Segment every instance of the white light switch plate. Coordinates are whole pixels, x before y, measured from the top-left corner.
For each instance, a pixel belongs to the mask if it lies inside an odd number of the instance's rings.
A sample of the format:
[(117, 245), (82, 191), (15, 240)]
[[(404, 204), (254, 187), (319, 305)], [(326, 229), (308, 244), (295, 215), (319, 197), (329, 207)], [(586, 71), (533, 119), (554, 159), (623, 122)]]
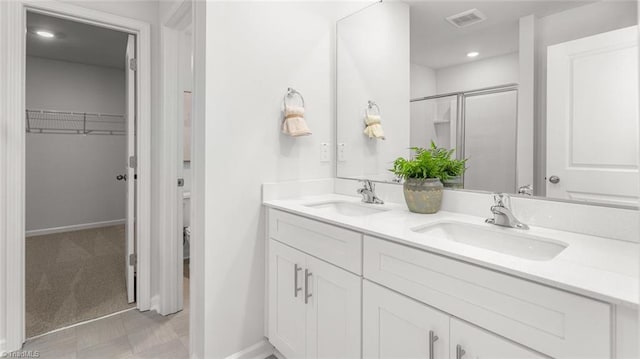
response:
[(320, 161), (323, 162), (330, 162), (330, 157), (329, 153), (330, 153), (329, 147), (329, 143), (321, 143), (320, 146), (321, 146), (320, 151)]

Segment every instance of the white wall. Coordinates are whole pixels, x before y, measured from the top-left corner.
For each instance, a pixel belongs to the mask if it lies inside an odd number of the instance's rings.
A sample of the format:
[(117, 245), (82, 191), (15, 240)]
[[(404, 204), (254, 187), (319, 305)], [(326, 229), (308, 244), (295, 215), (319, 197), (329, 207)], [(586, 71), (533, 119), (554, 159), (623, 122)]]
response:
[(537, 195), (543, 195), (546, 187), (545, 179), (546, 169), (546, 121), (547, 47), (556, 44), (638, 24), (637, 11), (637, 3), (633, 1), (601, 1), (569, 10), (538, 19), (536, 26), (536, 98), (535, 129), (536, 133), (534, 142), (535, 150), (534, 187)]
[[(340, 70), (337, 80), (337, 108), (338, 144), (344, 143), (345, 152), (344, 161), (338, 161), (337, 172), (339, 177), (391, 180), (393, 176), (388, 170), (397, 157), (407, 155), (410, 138), (410, 115), (408, 99), (410, 95), (410, 28), (409, 8), (407, 4), (399, 2), (384, 2), (375, 4), (362, 11), (343, 19), (338, 23), (337, 46), (337, 66)], [(363, 132), (365, 111), (369, 100), (376, 102), (380, 109), (386, 140), (369, 139)]]
[(501, 85), (518, 82), (519, 69), (518, 60), (518, 53), (513, 53), (470, 62), (465, 64), (438, 69), (436, 72), (437, 86), (437, 93), (441, 94), (453, 92), (473, 90), (486, 87)]
[[(125, 218), (126, 187), (124, 181), (116, 181), (116, 175), (124, 173), (126, 158), (126, 145), (125, 136), (41, 134), (29, 133), (26, 137), (26, 231), (121, 220)], [(26, 69), (26, 108), (32, 109), (119, 114), (125, 113), (124, 70), (32, 57), (28, 57)]]
[[(334, 101), (334, 63), (335, 19), (347, 14), (345, 8), (363, 5), (319, 2), (208, 2), (206, 6), (206, 46), (195, 48), (206, 50), (206, 98), (202, 103), (196, 102), (196, 107), (205, 106), (203, 168), (199, 167), (200, 150), (194, 153), (194, 175), (204, 170), (204, 186), (200, 188), (194, 176), (194, 191), (204, 190), (204, 237), (196, 246), (204, 258), (203, 292), (192, 292), (192, 308), (204, 317), (204, 357), (219, 358), (233, 354), (262, 340), (264, 334), (265, 236), (264, 212), (261, 205), (261, 186), (263, 182), (332, 177), (333, 164), (320, 162), (319, 143), (333, 141)], [(294, 87), (304, 95), (306, 106), (306, 119), (314, 135), (301, 138), (289, 138), (280, 133), (282, 99), (287, 87)], [(199, 19), (196, 14), (196, 33)], [(196, 58), (196, 72), (200, 62)], [(201, 214), (194, 216), (195, 223)]]

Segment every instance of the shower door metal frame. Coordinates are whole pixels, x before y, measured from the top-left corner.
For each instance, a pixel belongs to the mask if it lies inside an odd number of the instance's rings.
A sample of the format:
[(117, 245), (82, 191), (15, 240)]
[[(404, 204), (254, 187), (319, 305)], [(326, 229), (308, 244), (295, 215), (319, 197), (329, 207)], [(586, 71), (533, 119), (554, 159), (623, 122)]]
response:
[[(465, 139), (466, 117), (466, 99), (470, 97), (513, 91), (516, 91), (516, 153), (515, 178), (517, 184), (517, 174), (518, 170), (517, 155), (518, 142), (517, 139), (518, 128), (517, 107), (518, 83), (509, 83), (506, 84), (481, 88), (472, 90), (446, 93), (411, 99), (410, 103), (456, 96), (456, 149), (455, 153), (457, 159), (461, 159), (465, 158)], [(464, 184), (464, 173), (461, 178)]]

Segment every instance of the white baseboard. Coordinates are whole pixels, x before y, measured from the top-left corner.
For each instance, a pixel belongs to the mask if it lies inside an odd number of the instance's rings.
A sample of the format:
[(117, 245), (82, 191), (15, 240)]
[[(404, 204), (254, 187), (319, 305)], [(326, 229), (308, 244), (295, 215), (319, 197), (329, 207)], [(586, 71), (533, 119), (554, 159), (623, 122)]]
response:
[(274, 354), (276, 349), (265, 339), (264, 339), (259, 342), (251, 346), (229, 356), (224, 359), (264, 359)]
[(104, 227), (116, 225), (121, 225), (126, 223), (126, 219), (120, 219), (118, 220), (106, 221), (74, 225), (41, 229), (35, 230), (29, 230), (25, 232), (26, 237), (51, 234), (58, 233), (74, 231), (88, 229)]

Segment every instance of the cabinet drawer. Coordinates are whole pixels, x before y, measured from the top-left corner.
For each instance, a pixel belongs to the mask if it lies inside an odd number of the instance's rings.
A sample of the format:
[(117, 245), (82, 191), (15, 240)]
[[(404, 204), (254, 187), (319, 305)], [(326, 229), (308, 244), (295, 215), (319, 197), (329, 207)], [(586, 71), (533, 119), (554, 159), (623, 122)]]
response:
[(357, 274), (362, 274), (362, 234), (281, 211), (269, 209), (269, 237), (273, 239), (287, 244), (304, 252), (319, 258)]
[(450, 352), (453, 353), (452, 358), (456, 356), (460, 356), (463, 358), (519, 359), (544, 359), (544, 356), (505, 339), (453, 318), (451, 319), (450, 340)]
[(432, 306), (543, 353), (558, 358), (609, 358), (611, 354), (610, 306), (604, 303), (520, 279), (442, 256), (375, 238), (364, 236), (364, 277), (398, 291)]

